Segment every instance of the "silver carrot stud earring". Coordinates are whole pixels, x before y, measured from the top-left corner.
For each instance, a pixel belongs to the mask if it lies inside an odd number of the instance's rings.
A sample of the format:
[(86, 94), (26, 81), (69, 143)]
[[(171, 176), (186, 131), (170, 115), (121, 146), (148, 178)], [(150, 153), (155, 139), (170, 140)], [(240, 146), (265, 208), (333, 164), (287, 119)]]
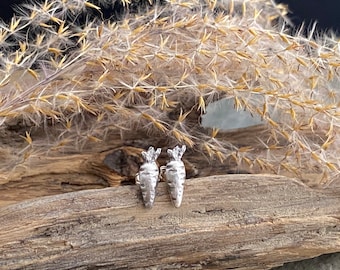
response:
[(153, 206), (156, 192), (156, 186), (160, 179), (159, 169), (156, 161), (158, 157), (161, 152), (161, 148), (158, 148), (155, 152), (154, 147), (150, 146), (147, 152), (143, 151), (142, 154), (144, 161), (140, 168), (139, 173), (137, 173), (135, 178), (136, 184), (140, 186), (145, 207), (150, 208)]
[(167, 165), (162, 167), (162, 170), (165, 170), (165, 177), (169, 188), (170, 194), (171, 199), (175, 207), (180, 207), (182, 201), (183, 195), (184, 185), (186, 174), (184, 163), (181, 159), (186, 149), (185, 144), (181, 147), (177, 146), (173, 149), (168, 149), (167, 152), (171, 160), (166, 164)]

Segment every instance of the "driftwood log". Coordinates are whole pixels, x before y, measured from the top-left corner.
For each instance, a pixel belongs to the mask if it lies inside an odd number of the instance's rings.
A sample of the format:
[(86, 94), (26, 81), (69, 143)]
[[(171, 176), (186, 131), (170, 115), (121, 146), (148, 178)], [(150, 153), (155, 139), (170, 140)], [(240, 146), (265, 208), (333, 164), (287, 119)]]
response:
[(144, 209), (138, 188), (134, 186), (125, 186), (95, 190), (82, 191), (34, 199), (0, 208), (0, 269), (137, 269), (150, 267), (150, 269), (266, 269), (289, 261), (298, 260), (340, 250), (340, 189), (324, 190), (314, 190), (296, 181), (285, 177), (262, 175), (227, 175), (192, 179), (188, 180), (185, 187), (185, 196), (182, 207), (178, 209), (172, 206), (164, 183), (160, 183), (154, 209)]
[[(16, 147), (13, 134), (0, 134), (2, 145), (0, 154), (3, 158), (3, 168), (0, 172), (0, 269), (186, 269), (266, 269), (291, 261), (314, 257), (322, 254), (340, 251), (340, 183), (336, 180), (327, 187), (317, 186), (317, 176), (304, 183), (289, 177), (260, 174), (227, 174), (240, 173), (232, 162), (213, 162), (189, 149), (185, 155), (187, 174), (184, 199), (180, 209), (172, 207), (164, 181), (159, 184), (154, 209), (144, 209), (140, 192), (134, 181), (134, 177), (142, 161), (140, 153), (151, 144), (166, 148), (168, 143), (160, 138), (156, 141), (142, 140), (119, 134), (113, 135), (104, 143), (90, 143), (79, 153), (58, 153), (45, 156), (33, 155), (26, 161), (11, 167), (9, 161), (10, 147)], [(255, 129), (228, 135), (228, 140), (239, 140), (250, 145), (249, 134), (261, 136), (261, 127)], [(160, 166), (164, 164), (167, 158), (164, 150), (159, 159)]]

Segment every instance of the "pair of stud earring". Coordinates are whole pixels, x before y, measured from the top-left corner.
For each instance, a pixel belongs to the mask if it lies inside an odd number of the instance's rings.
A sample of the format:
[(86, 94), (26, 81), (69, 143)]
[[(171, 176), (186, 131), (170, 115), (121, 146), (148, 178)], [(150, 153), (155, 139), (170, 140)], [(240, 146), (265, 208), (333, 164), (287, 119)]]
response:
[(136, 182), (140, 187), (145, 207), (150, 208), (153, 206), (156, 193), (156, 187), (161, 178), (161, 175), (164, 174), (169, 190), (171, 199), (175, 207), (180, 207), (183, 197), (184, 183), (186, 176), (185, 167), (183, 162), (181, 159), (186, 149), (185, 144), (181, 147), (177, 146), (175, 148), (166, 150), (170, 159), (166, 165), (158, 168), (156, 161), (161, 152), (161, 148), (154, 149), (151, 145), (147, 151), (143, 151), (142, 155), (144, 162), (141, 166), (139, 171), (136, 175)]

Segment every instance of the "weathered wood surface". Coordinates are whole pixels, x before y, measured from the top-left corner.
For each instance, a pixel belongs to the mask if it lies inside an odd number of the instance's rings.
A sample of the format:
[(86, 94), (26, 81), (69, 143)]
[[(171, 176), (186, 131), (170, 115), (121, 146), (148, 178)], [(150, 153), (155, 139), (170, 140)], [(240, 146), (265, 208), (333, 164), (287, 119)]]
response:
[[(22, 138), (13, 131), (0, 134), (0, 158), (1, 162), (0, 175), (0, 207), (28, 199), (87, 189), (97, 189), (125, 184), (134, 184), (135, 175), (143, 161), (140, 153), (151, 145), (164, 148), (158, 160), (160, 165), (165, 165), (168, 159), (166, 149), (173, 146), (164, 137), (152, 138), (139, 134), (112, 133), (105, 141), (98, 143), (87, 143), (85, 148), (78, 152), (70, 151), (50, 152), (49, 155), (38, 153), (32, 154), (28, 160), (20, 162), (15, 153), (22, 148)], [(196, 149), (187, 149), (183, 159), (186, 166), (187, 178), (202, 177), (214, 175), (222, 175), (239, 171), (243, 173), (248, 172), (248, 168), (237, 167), (234, 160), (229, 159), (222, 163), (218, 161), (211, 160)], [(262, 137), (265, 127), (259, 126), (224, 134), (225, 139), (233, 143), (242, 142), (242, 144), (256, 147), (259, 153), (268, 149), (261, 149), (254, 137)], [(304, 182), (311, 186), (317, 186), (322, 176), (315, 173), (304, 172)], [(36, 141), (40, 135), (40, 140), (44, 141), (44, 132), (34, 134)], [(257, 170), (253, 168), (250, 173), (267, 173), (271, 171)], [(19, 143), (14, 139), (19, 137)]]
[(1, 207), (0, 212), (0, 269), (137, 269), (149, 267), (153, 269), (266, 269), (290, 261), (313, 257), (325, 253), (340, 251), (340, 189), (336, 185), (331, 189), (312, 189), (296, 181), (285, 177), (264, 175), (225, 175), (187, 180), (182, 208), (177, 209), (172, 206), (164, 183), (159, 184), (154, 209), (144, 209), (137, 186), (122, 186), (103, 189), (82, 191), (39, 198)]
[[(10, 166), (11, 164), (6, 167), (6, 160), (16, 159), (14, 157), (10, 157), (0, 145), (0, 158), (2, 162), (0, 170), (0, 206), (2, 206), (24, 200), (42, 196), (52, 195), (79, 190), (101, 188), (112, 186), (118, 186), (124, 183), (133, 184), (135, 175), (143, 161), (140, 153), (151, 145), (155, 145), (165, 148), (158, 160), (161, 165), (165, 165), (168, 159), (166, 150), (169, 146), (167, 141), (162, 138), (157, 138), (151, 139), (141, 134), (134, 134), (132, 138), (127, 134), (117, 134), (113, 133), (105, 142), (99, 143), (88, 143), (84, 150), (76, 153), (60, 152), (52, 153), (49, 155), (44, 155), (38, 154), (30, 157), (27, 161)], [(223, 164), (217, 161), (210, 161), (206, 156), (199, 154), (193, 149), (188, 149), (185, 155), (184, 160), (186, 166), (187, 178), (200, 177), (219, 174), (226, 174), (236, 166), (234, 162), (228, 161)], [(8, 138), (16, 137), (11, 133), (0, 136), (0, 141), (4, 145), (9, 145), (7, 152), (15, 152), (15, 148), (21, 148)], [(238, 137), (246, 136), (245, 133), (238, 133)], [(256, 129), (251, 131), (256, 133)], [(262, 131), (262, 127), (258, 130)]]

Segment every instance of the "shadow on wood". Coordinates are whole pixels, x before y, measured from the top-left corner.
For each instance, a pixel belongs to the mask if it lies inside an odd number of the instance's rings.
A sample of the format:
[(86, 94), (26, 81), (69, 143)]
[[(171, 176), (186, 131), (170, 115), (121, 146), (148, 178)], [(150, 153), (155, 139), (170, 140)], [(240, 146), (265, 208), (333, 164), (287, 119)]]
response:
[(133, 269), (149, 267), (156, 269), (268, 269), (288, 261), (299, 260), (333, 252), (340, 251), (340, 189), (312, 189), (287, 177), (268, 175), (222, 175), (187, 180), (182, 208), (177, 209), (172, 206), (164, 183), (159, 183), (155, 206), (151, 209), (144, 209), (138, 186), (123, 186), (103, 189), (82, 191), (33, 199), (0, 208), (0, 269)]

